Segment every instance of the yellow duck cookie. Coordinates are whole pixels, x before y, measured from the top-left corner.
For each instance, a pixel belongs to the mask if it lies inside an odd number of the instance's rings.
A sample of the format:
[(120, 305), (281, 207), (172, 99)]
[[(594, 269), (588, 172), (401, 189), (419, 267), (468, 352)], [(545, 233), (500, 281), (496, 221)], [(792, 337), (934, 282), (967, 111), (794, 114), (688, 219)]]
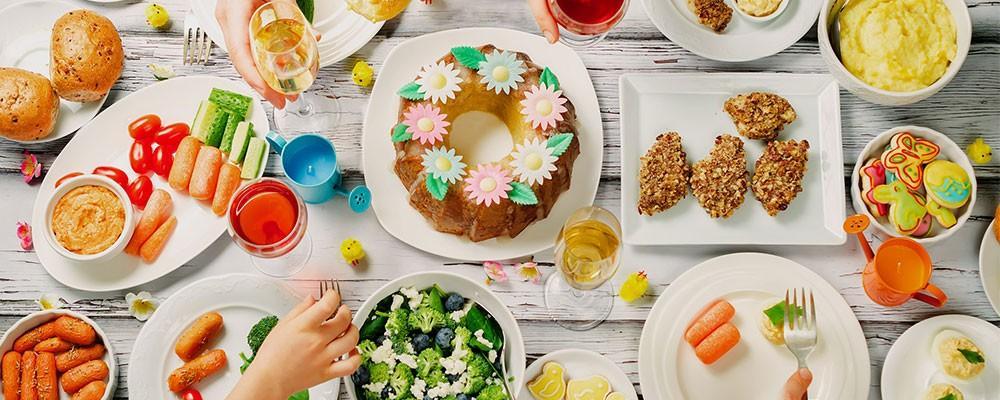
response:
[(529, 391), (536, 400), (563, 400), (567, 390), (564, 376), (565, 370), (561, 364), (554, 362), (548, 362), (543, 365), (542, 373), (528, 383), (527, 387)]
[(566, 400), (604, 400), (611, 391), (610, 384), (606, 378), (595, 374), (594, 376), (580, 380), (570, 380), (567, 386)]
[(625, 396), (622, 393), (618, 392), (612, 392), (607, 396), (605, 400), (625, 400)]

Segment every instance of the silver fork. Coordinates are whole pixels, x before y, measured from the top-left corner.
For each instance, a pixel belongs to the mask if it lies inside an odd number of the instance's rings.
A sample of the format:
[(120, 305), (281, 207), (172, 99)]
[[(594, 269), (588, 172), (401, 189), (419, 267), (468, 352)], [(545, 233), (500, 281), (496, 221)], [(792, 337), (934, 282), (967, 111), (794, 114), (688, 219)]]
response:
[[(786, 346), (798, 360), (798, 369), (807, 368), (806, 360), (815, 348), (817, 341), (816, 316), (815, 305), (813, 293), (804, 288), (786, 290), (784, 313), (784, 337)], [(802, 399), (808, 399), (808, 393), (804, 393)]]
[(326, 292), (333, 290), (339, 294), (343, 294), (340, 289), (339, 282), (340, 281), (332, 279), (320, 281), (319, 294), (318, 299), (321, 299)]
[(208, 37), (207, 32), (200, 27), (196, 18), (192, 13), (186, 15), (184, 22), (184, 36), (182, 60), (184, 65), (193, 65), (195, 64), (206, 65), (210, 55), (213, 42)]

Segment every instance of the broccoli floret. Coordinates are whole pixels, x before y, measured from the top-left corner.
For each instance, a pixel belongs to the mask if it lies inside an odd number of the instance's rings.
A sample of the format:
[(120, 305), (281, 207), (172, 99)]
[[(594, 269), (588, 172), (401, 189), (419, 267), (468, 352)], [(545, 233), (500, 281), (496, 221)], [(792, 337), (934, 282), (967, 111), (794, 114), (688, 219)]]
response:
[(480, 392), (487, 386), (485, 377), (470, 376), (467, 381), (466, 385), (464, 389), (464, 394), (471, 396), (476, 396)]
[(467, 328), (463, 326), (460, 326), (454, 329), (455, 337), (453, 343), (461, 343), (462, 345), (467, 347), (467, 345), (472, 338), (472, 332)]
[(364, 340), (357, 346), (358, 350), (362, 357), (362, 362), (370, 360), (372, 353), (378, 348), (377, 344), (370, 340)]
[(364, 400), (383, 400), (380, 393), (378, 393), (371, 391), (365, 390), (364, 393)]
[(397, 399), (405, 398), (405, 395), (410, 393), (410, 388), (414, 382), (414, 378), (412, 370), (407, 366), (401, 363), (396, 365), (396, 367), (389, 381), (389, 384), (398, 395)]
[(412, 344), (410, 343), (410, 339), (406, 336), (402, 336), (396, 335), (391, 338), (392, 348), (394, 353), (399, 354), (412, 354), (414, 350), (412, 348)]
[(433, 370), (429, 375), (420, 377), (425, 381), (428, 388), (436, 387), (441, 383), (448, 383), (447, 377), (443, 370), (439, 368)]
[(417, 375), (422, 378), (425, 378), (430, 375), (433, 371), (441, 369), (441, 361), (442, 355), (440, 351), (434, 348), (427, 348), (420, 353), (417, 358)]
[(486, 386), (486, 380), (493, 375), (493, 367), (485, 357), (475, 352), (471, 352), (464, 358), (467, 365), (467, 372), (468, 380), (465, 388), (464, 393), (471, 396), (475, 395)]
[(247, 340), (253, 354), (256, 354), (271, 331), (279, 322), (278, 316), (270, 315), (263, 318), (254, 325), (248, 333)]
[(445, 317), (443, 313), (432, 308), (420, 308), (409, 315), (409, 324), (413, 329), (417, 329), (426, 334), (445, 324)]
[(375, 363), (369, 367), (370, 382), (373, 383), (390, 382), (391, 374), (389, 365), (384, 363)]
[(392, 311), (387, 315), (388, 319), (386, 323), (386, 330), (390, 336), (405, 336), (409, 334), (411, 329), (409, 318), (410, 313), (408, 310), (400, 308)]
[(509, 399), (501, 385), (493, 384), (495, 385), (490, 385), (483, 389), (477, 396), (477, 400), (505, 400)]

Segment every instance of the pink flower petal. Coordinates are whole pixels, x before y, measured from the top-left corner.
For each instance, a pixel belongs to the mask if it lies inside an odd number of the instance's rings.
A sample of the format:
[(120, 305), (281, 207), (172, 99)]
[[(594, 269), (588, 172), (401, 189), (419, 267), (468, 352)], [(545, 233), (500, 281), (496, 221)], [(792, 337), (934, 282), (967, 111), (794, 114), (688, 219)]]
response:
[(507, 275), (503, 268), (503, 265), (497, 262), (493, 261), (487, 261), (483, 263), (483, 264), (487, 277), (487, 284), (494, 282), (504, 282), (508, 280)]
[(20, 169), (24, 182), (29, 183), (35, 178), (40, 177), (42, 169), (42, 164), (39, 163), (36, 156), (24, 150), (24, 159), (21, 164)]

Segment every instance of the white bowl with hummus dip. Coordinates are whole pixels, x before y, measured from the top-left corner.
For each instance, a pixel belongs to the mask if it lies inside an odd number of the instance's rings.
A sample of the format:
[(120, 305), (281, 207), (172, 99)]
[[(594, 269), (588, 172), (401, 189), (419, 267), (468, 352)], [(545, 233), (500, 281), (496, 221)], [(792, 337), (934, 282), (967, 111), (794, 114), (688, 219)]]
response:
[[(916, 103), (938, 92), (952, 80), (961, 68), (968, 54), (971, 40), (971, 20), (964, 0), (903, 0), (888, 2), (877, 0), (825, 0), (826, 4), (821, 11), (818, 26), (819, 45), (821, 54), (831, 73), (843, 87), (864, 100), (877, 104), (895, 106)], [(906, 40), (901, 40), (900, 27), (906, 27)], [(887, 63), (886, 59), (894, 59), (895, 63)]]
[(737, 12), (743, 17), (751, 21), (758, 23), (768, 22), (776, 18), (787, 8), (788, 4), (791, 0), (735, 0)]
[(46, 209), (45, 228), (46, 236), (53, 248), (61, 255), (69, 259), (82, 262), (93, 262), (110, 259), (122, 252), (134, 230), (134, 219), (132, 206), (125, 189), (107, 177), (95, 175), (82, 175), (67, 180), (58, 187), (50, 198)]

